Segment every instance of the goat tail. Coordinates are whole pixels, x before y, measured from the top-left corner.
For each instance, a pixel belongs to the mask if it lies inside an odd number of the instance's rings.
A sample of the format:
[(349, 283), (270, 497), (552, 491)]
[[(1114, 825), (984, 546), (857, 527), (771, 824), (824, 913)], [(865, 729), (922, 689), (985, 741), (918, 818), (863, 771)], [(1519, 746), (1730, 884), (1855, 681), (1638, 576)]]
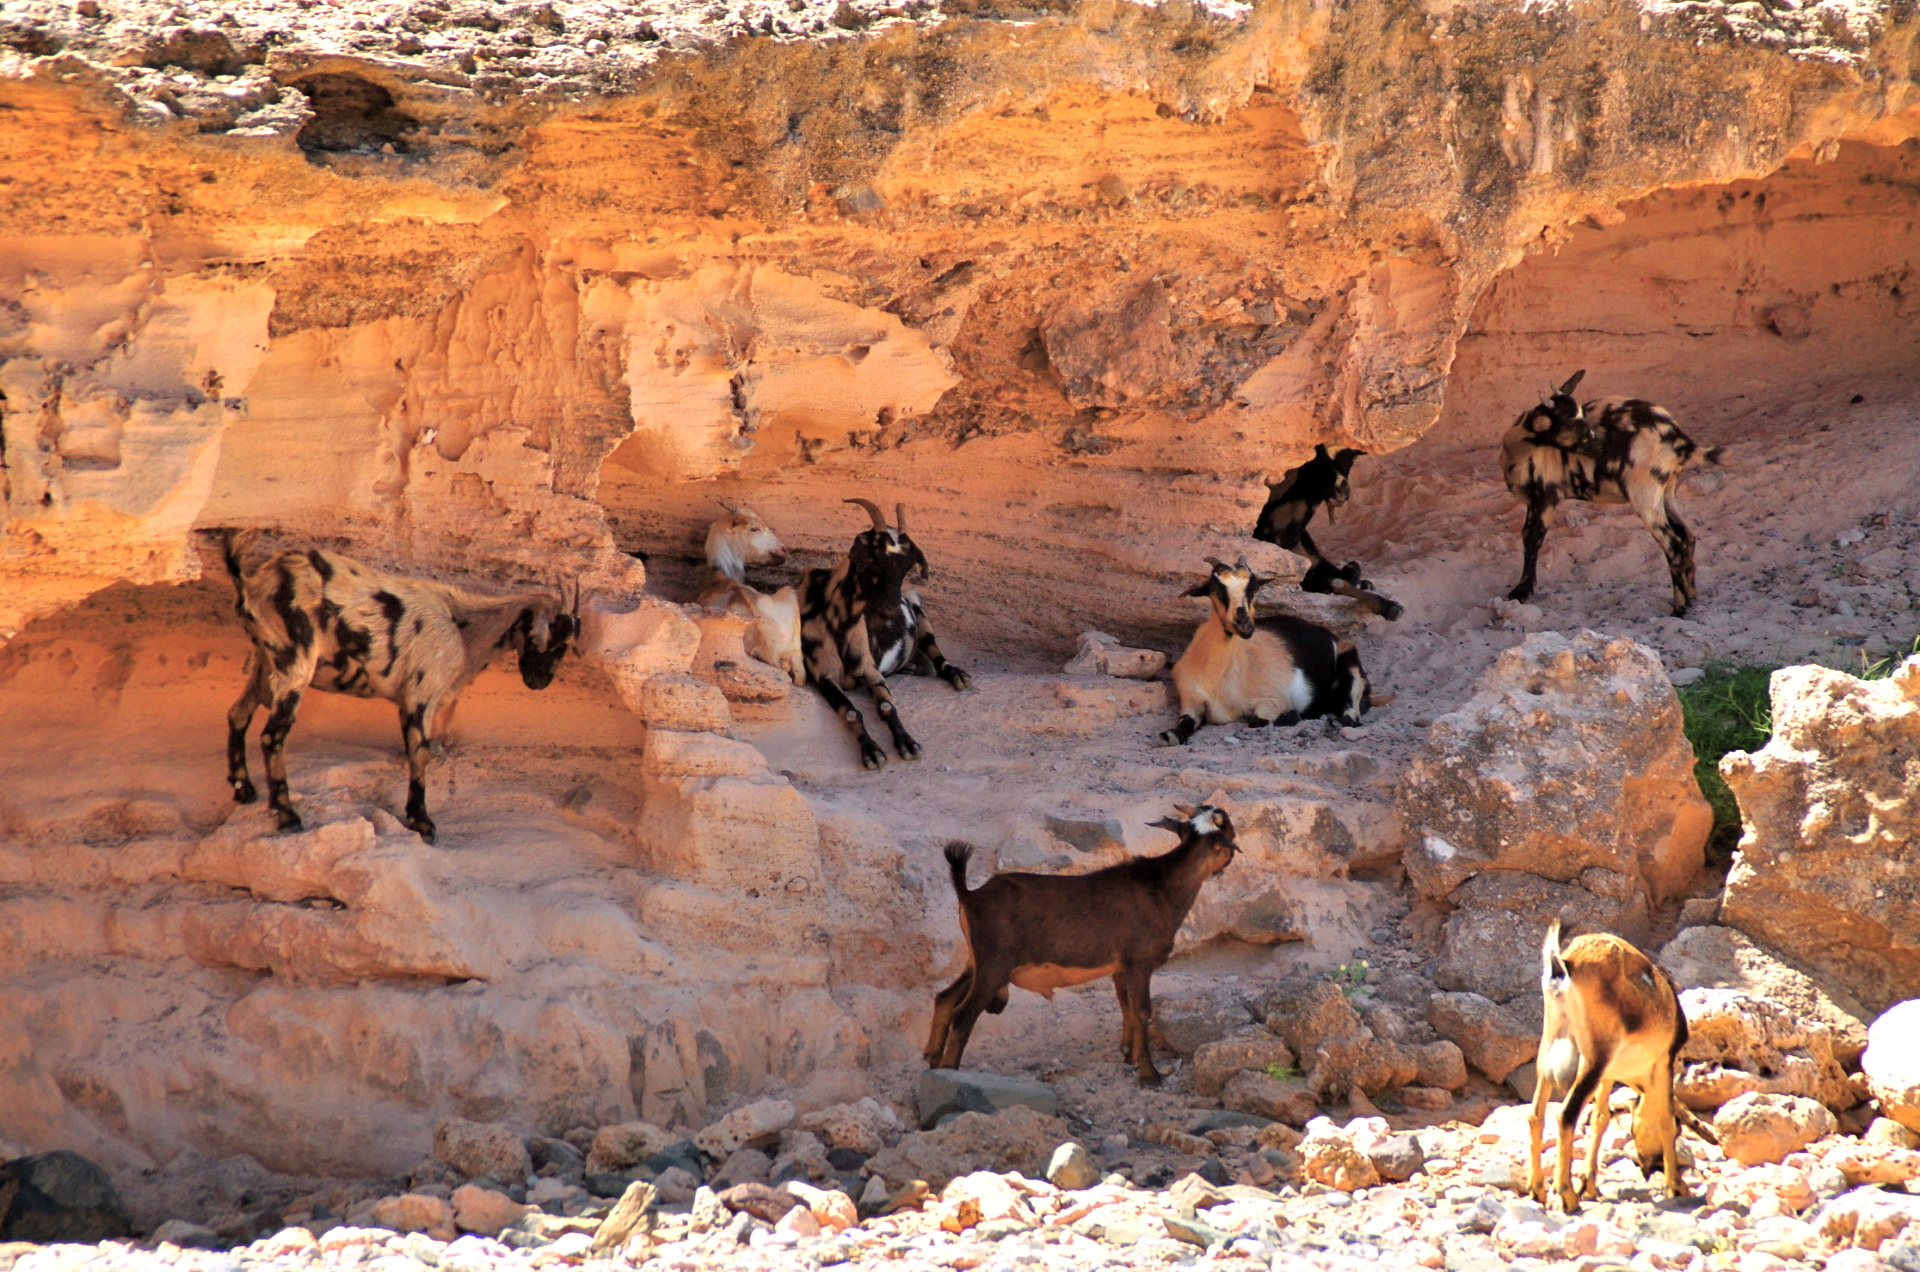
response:
[(1718, 1146), (1720, 1142), (1714, 1129), (1699, 1118), (1693, 1110), (1680, 1101), (1676, 1094), (1672, 1105), (1678, 1122), (1710, 1145)]
[(968, 867), (974, 850), (972, 846), (961, 841), (955, 840), (948, 843), (945, 849), (945, 856), (949, 865), (952, 882), (957, 897), (963, 900), (969, 893), (966, 880)]
[(1547, 929), (1542, 946), (1542, 981), (1564, 979), (1568, 973), (1561, 956), (1561, 921), (1556, 917)]

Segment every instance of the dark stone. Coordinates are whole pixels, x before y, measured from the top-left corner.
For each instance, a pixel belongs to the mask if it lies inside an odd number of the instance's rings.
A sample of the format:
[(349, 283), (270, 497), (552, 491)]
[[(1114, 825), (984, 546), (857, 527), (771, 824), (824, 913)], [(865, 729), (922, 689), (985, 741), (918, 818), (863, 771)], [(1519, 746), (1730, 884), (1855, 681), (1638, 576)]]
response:
[(1230, 1110), (1218, 1110), (1209, 1114), (1188, 1128), (1191, 1134), (1204, 1136), (1208, 1131), (1246, 1127), (1258, 1129), (1272, 1124), (1272, 1119), (1253, 1114)]
[(935, 1127), (952, 1115), (961, 1112), (978, 1112), (990, 1115), (1017, 1105), (1024, 1105), (1050, 1117), (1058, 1113), (1058, 1095), (1052, 1086), (1034, 1079), (1010, 1077), (984, 1072), (947, 1069), (928, 1069), (921, 1074), (916, 1089), (916, 1109), (923, 1129)]
[(718, 1194), (718, 1198), (730, 1211), (747, 1213), (767, 1223), (777, 1223), (787, 1212), (800, 1204), (794, 1196), (782, 1189), (755, 1182), (748, 1182), (733, 1186)]
[(89, 1243), (134, 1235), (128, 1211), (104, 1171), (80, 1155), (63, 1149), (21, 1158), (0, 1165), (0, 1241), (57, 1242)]
[(1232, 1182), (1232, 1177), (1218, 1157), (1211, 1157), (1202, 1163), (1193, 1173), (1217, 1187), (1223, 1187)]
[(856, 1172), (868, 1161), (869, 1155), (849, 1148), (842, 1147), (829, 1150), (827, 1154), (827, 1161), (837, 1172)]
[(624, 1173), (601, 1172), (586, 1175), (584, 1185), (591, 1194), (598, 1197), (617, 1198), (624, 1194), (625, 1189), (630, 1181)]
[(704, 1181), (709, 1173), (701, 1151), (689, 1140), (681, 1140), (646, 1159), (644, 1166), (657, 1175), (671, 1167), (679, 1167), (686, 1170), (697, 1179)]
[(1920, 1244), (1902, 1242), (1883, 1245), (1878, 1252), (1880, 1258), (1902, 1272), (1920, 1272)]

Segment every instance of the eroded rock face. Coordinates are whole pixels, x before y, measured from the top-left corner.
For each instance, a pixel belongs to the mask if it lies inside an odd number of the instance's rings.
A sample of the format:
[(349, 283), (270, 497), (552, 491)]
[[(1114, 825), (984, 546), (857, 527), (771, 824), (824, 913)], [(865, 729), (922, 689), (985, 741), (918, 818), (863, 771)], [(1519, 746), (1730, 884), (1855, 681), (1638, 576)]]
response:
[(1726, 891), (1723, 920), (1841, 985), (1869, 1009), (1882, 1010), (1920, 985), (1920, 861), (1911, 850), (1912, 824), (1920, 799), (1910, 759), (1920, 742), (1920, 659), (1908, 659), (1889, 680), (1867, 681), (1822, 667), (1793, 667), (1774, 672), (1771, 689), (1774, 736), (1753, 755), (1734, 753), (1722, 759), (1722, 772), (1740, 803), (1745, 829)]
[(1657, 654), (1632, 641), (1584, 631), (1577, 634), (1537, 633), (1501, 655), (1463, 707), (1436, 720), (1398, 786), (1398, 807), (1409, 828), (1405, 864), (1418, 894), (1457, 906), (1446, 925), (1436, 983), (1505, 1001), (1537, 985), (1540, 938), (1555, 917), (1572, 930), (1608, 930), (1643, 939), (1648, 905), (1678, 892), (1700, 867), (1712, 816), (1695, 779), (1678, 703)]
[(1513, 870), (1571, 884), (1593, 867), (1629, 878), (1649, 897), (1662, 900), (1678, 891), (1699, 868), (1711, 814), (1691, 774), (1692, 753), (1682, 730), (1679, 705), (1657, 654), (1633, 641), (1584, 631), (1571, 636), (1538, 632), (1502, 655), (1461, 709), (1437, 719), (1399, 786), (1400, 807), (1409, 824), (1408, 872), (1421, 896), (1446, 897), (1482, 871)]

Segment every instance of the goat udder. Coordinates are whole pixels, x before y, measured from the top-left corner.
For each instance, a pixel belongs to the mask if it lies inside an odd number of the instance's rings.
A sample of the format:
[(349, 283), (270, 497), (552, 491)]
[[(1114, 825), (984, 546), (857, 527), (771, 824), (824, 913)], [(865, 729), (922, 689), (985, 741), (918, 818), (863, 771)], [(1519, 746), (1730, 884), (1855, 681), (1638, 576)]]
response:
[(1010, 978), (1013, 985), (1042, 995), (1050, 999), (1056, 989), (1076, 986), (1112, 975), (1120, 969), (1118, 963), (1092, 968), (1071, 968), (1056, 964), (1049, 963), (1028, 965), (1015, 969)]

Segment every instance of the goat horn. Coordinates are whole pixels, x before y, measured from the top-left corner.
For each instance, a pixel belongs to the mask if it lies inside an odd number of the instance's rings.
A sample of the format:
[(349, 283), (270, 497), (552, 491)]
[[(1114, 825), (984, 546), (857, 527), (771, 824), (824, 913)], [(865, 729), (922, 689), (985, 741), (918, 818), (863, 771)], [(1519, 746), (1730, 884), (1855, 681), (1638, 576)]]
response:
[(1212, 567), (1218, 570), (1224, 570), (1230, 568), (1222, 561), (1211, 556), (1202, 558)]
[(873, 529), (880, 531), (888, 529), (884, 516), (876, 504), (869, 500), (858, 498), (847, 498), (844, 502), (857, 505), (866, 510), (872, 520)]
[(1249, 569), (1246, 557), (1242, 554), (1238, 559), (1236, 569)]
[(897, 529), (906, 534), (905, 517), (905, 507), (904, 503), (897, 503), (895, 524)]

